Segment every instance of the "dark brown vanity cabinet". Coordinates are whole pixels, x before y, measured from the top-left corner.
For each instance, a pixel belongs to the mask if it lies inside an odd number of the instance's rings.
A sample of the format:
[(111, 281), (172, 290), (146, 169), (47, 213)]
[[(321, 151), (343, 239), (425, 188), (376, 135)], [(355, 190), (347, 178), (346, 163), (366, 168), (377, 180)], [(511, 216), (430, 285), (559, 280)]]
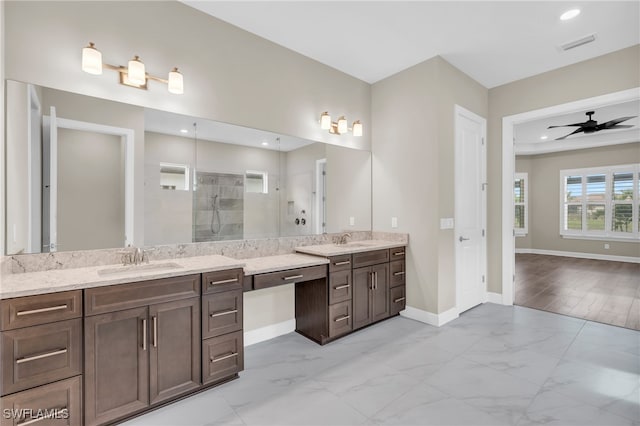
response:
[(85, 319), (84, 323), (85, 349), (85, 425), (104, 424), (143, 410), (149, 406), (197, 389), (201, 384), (200, 359), (201, 353), (200, 274), (140, 282), (85, 290)]

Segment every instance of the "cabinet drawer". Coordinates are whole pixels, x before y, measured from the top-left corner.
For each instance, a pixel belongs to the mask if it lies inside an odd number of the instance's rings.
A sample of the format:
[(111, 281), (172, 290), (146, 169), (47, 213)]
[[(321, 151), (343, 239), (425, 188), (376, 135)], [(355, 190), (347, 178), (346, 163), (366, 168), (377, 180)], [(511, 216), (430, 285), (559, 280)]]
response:
[(319, 265), (310, 267), (294, 269), (270, 273), (260, 274), (254, 276), (254, 289), (257, 290), (281, 285), (307, 281), (315, 279), (324, 278), (327, 276), (327, 269), (326, 265)]
[(0, 426), (15, 426), (31, 424), (36, 425), (59, 426), (82, 426), (82, 409), (81, 376), (73, 378), (42, 386), (1, 398), (1, 404), (3, 411), (0, 421)]
[(202, 333), (202, 338), (204, 339), (221, 335), (236, 331), (241, 330), (243, 326), (243, 295), (242, 290), (236, 290), (227, 292), (219, 293), (203, 296), (202, 301), (202, 322), (203, 326)]
[(81, 317), (82, 313), (82, 290), (71, 291), (8, 299), (0, 301), (1, 310), (0, 321), (0, 330), (7, 330)]
[(406, 247), (400, 247), (396, 248), (390, 249), (390, 260), (392, 261), (399, 260), (403, 260), (405, 259)]
[(210, 272), (202, 274), (203, 278), (203, 294), (208, 294), (240, 289), (243, 289), (243, 270), (239, 268), (229, 270)]
[(238, 331), (213, 338), (207, 339), (202, 342), (202, 364), (203, 384), (215, 382), (234, 375), (243, 370), (243, 335), (242, 331)]
[(351, 300), (352, 296), (352, 284), (351, 269), (344, 271), (332, 272), (329, 276), (329, 304), (333, 304), (344, 301)]
[(356, 268), (368, 266), (376, 264), (389, 262), (389, 249), (379, 250), (357, 253), (353, 253), (352, 258), (353, 268)]
[(390, 286), (393, 287), (405, 284), (405, 273), (406, 275), (405, 266), (405, 260), (398, 260), (390, 262)]
[(390, 315), (392, 316), (397, 314), (401, 311), (405, 309), (406, 303), (406, 286), (402, 285), (390, 289)]
[(351, 304), (350, 300), (329, 306), (329, 337), (332, 338), (346, 333), (352, 331)]
[(87, 289), (84, 296), (85, 314), (89, 316), (104, 313), (117, 311), (175, 300), (200, 296), (200, 274), (161, 279)]
[(81, 374), (81, 319), (73, 319), (65, 321), (2, 332), (2, 394), (5, 395), (76, 375)]
[(329, 264), (329, 272), (342, 271), (347, 270), (351, 270), (351, 255), (350, 254), (346, 255), (334, 256), (329, 258), (330, 263)]

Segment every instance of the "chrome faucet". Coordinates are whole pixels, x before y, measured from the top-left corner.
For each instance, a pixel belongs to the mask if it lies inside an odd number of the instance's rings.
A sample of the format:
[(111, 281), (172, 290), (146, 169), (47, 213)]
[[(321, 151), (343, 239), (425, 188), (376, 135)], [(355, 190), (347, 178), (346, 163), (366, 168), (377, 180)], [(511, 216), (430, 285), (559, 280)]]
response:
[(129, 250), (125, 250), (119, 253), (123, 254), (122, 261), (125, 266), (132, 265), (138, 265), (144, 263), (148, 263), (149, 261), (148, 256), (146, 250), (139, 247), (135, 247), (129, 246)]
[(351, 234), (349, 233), (343, 233), (333, 238), (335, 239), (333, 239), (334, 244), (342, 245), (347, 243), (347, 238), (351, 238)]

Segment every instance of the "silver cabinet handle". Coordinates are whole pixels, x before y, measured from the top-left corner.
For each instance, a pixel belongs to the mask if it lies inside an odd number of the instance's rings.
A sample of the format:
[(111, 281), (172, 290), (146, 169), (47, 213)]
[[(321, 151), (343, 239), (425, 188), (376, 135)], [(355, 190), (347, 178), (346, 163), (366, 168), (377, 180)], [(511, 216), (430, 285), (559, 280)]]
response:
[(370, 278), (371, 282), (370, 290), (374, 290), (374, 273), (372, 272), (368, 273), (370, 274)]
[(395, 298), (394, 303), (398, 303), (405, 300), (405, 297), (401, 297), (396, 299)]
[(210, 318), (213, 318), (226, 315), (237, 313), (239, 311), (236, 309), (232, 310), (222, 311), (216, 313), (210, 314)]
[(459, 239), (460, 242), (466, 241), (471, 239), (470, 238), (466, 238), (462, 236), (460, 236)]
[(378, 273), (376, 272), (374, 272), (374, 276), (375, 280), (374, 279), (375, 285), (374, 289), (378, 290)]
[(63, 348), (65, 349), (59, 349), (54, 351), (41, 354), (27, 357), (25, 357), (15, 360), (16, 364), (20, 364), (40, 359), (46, 358), (57, 355), (67, 353), (67, 348)]
[(49, 414), (44, 414), (41, 416), (15, 424), (18, 426), (24, 426), (28, 425), (33, 424), (42, 420), (51, 418), (55, 417), (56, 413), (56, 412), (67, 411), (68, 411), (66, 406), (60, 409), (51, 409), (51, 413)]
[(156, 347), (157, 347), (157, 341), (158, 337), (157, 336), (157, 327), (158, 329), (157, 323), (158, 321), (157, 316), (153, 316), (155, 317), (152, 317), (153, 327), (153, 346)]
[(230, 353), (230, 354), (217, 358), (211, 358), (211, 363), (215, 363), (218, 362), (234, 357), (238, 355), (238, 353)]
[(345, 315), (341, 317), (335, 319), (334, 322), (338, 322), (342, 321), (347, 320), (350, 318), (350, 315)]
[(228, 279), (216, 281), (209, 282), (210, 287), (211, 286), (225, 284), (229, 283), (238, 282), (238, 278), (231, 278), (233, 279)]
[(405, 252), (403, 251), (398, 252), (392, 253), (395, 255), (393, 256), (398, 256), (405, 255)]
[(396, 272), (392, 275), (397, 276), (405, 275), (405, 271), (399, 271), (397, 272)]
[(142, 347), (143, 351), (146, 351), (147, 349), (147, 321), (146, 319), (142, 319), (142, 323), (143, 339)]
[(350, 286), (350, 284), (346, 284), (344, 285), (336, 286), (335, 285), (334, 290), (339, 290), (347, 288), (351, 287)]
[(341, 266), (350, 264), (350, 261), (341, 261), (339, 262), (335, 262), (334, 265), (337, 266)]
[(65, 305), (61, 305), (50, 307), (38, 309), (24, 311), (20, 311), (15, 315), (19, 316), (35, 314), (54, 311), (66, 309), (68, 308), (68, 304), (63, 304)]
[(299, 275), (297, 275), (285, 277), (281, 278), (284, 280), (289, 280), (294, 279), (303, 278), (303, 275), (301, 274)]

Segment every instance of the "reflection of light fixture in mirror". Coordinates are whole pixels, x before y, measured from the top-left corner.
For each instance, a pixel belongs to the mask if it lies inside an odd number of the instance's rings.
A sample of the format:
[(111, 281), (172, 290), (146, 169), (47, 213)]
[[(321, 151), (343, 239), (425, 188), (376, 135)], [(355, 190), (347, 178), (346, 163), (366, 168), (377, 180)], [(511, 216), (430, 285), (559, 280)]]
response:
[(361, 137), (363, 133), (363, 128), (362, 123), (358, 120), (354, 121), (352, 129), (348, 128), (347, 120), (345, 116), (340, 116), (336, 122), (332, 122), (329, 113), (325, 111), (321, 114), (320, 119), (320, 125), (321, 129), (330, 131), (328, 133), (340, 135), (347, 133), (351, 129), (354, 137)]
[(188, 130), (186, 129), (181, 129), (180, 132), (182, 133), (186, 133), (184, 134), (188, 133)]
[(270, 144), (266, 141), (264, 141), (260, 144), (263, 146), (267, 146)]
[(146, 90), (148, 80), (154, 80), (168, 85), (168, 92), (175, 94), (184, 94), (183, 76), (178, 70), (178, 68), (173, 68), (168, 75), (168, 79), (159, 78), (146, 73), (145, 65), (137, 55), (127, 63), (127, 67), (108, 64), (103, 64), (101, 52), (95, 48), (95, 44), (92, 42), (86, 47), (82, 49), (82, 70), (88, 73), (98, 75), (102, 74), (102, 68), (114, 70), (120, 74), (120, 83), (126, 85)]

